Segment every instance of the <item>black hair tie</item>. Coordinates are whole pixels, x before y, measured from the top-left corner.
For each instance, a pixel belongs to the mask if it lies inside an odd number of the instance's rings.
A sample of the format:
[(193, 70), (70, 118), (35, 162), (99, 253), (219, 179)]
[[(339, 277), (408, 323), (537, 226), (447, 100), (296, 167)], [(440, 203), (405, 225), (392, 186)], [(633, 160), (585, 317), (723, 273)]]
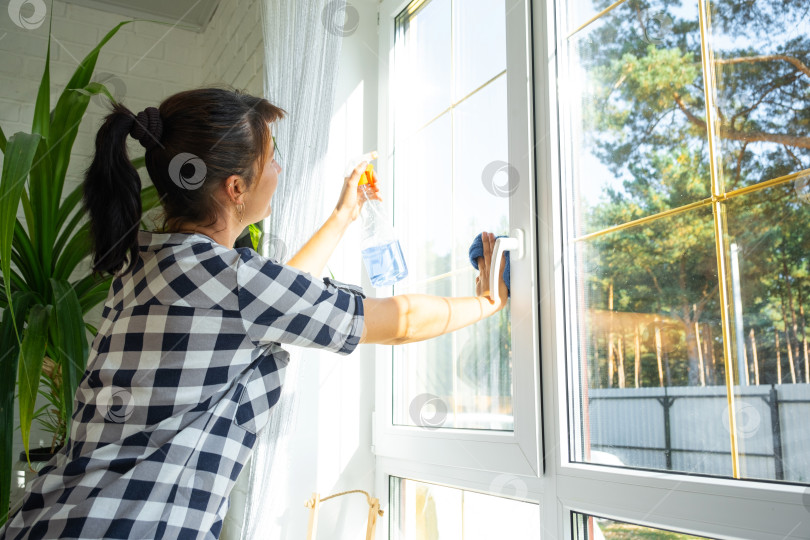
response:
[(159, 111), (156, 107), (148, 107), (137, 114), (133, 121), (129, 132), (133, 137), (139, 141), (144, 148), (149, 149), (159, 144), (163, 128), (162, 122)]

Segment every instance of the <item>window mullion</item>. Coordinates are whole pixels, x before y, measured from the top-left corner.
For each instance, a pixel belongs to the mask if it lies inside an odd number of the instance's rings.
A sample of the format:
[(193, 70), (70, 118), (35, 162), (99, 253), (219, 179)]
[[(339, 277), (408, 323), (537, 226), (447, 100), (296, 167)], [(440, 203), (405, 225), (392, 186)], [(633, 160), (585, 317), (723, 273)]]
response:
[(719, 149), (716, 145), (719, 126), (716, 111), (716, 83), (713, 51), (709, 44), (711, 31), (710, 10), (710, 0), (699, 0), (699, 12), (701, 44), (701, 51), (705, 96), (707, 134), (709, 144), (712, 202), (718, 277), (718, 289), (723, 339), (723, 357), (728, 406), (730, 444), (732, 463), (732, 474), (734, 478), (740, 478), (734, 387), (734, 351), (732, 347), (732, 333), (729, 296), (729, 282), (728, 239), (726, 222), (725, 203), (722, 199), (725, 189), (719, 153)]

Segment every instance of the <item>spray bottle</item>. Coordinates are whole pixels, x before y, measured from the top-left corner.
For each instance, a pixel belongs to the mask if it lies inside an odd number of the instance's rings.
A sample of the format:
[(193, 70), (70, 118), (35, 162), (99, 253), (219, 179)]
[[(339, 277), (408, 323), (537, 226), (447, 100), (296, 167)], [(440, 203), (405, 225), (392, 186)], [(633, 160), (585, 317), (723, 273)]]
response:
[[(388, 286), (408, 276), (408, 271), (399, 241), (395, 235), (383, 203), (375, 197), (374, 189), (376, 185), (373, 166), (369, 163), (358, 184), (361, 189), (357, 196), (363, 198), (363, 205), (360, 213), (362, 222), (361, 251), (365, 266), (371, 282), (375, 287)], [(369, 162), (377, 158), (377, 152), (371, 152), (352, 160), (353, 164), (364, 161)], [(352, 173), (349, 168), (346, 176)]]

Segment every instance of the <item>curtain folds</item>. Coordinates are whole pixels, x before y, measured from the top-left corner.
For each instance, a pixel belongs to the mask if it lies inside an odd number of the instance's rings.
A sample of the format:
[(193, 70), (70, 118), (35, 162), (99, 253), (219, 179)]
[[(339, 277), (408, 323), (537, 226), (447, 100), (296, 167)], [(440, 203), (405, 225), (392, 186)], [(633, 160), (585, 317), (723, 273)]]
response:
[[(346, 0), (258, 0), (260, 4), (265, 46), (265, 98), (288, 112), (287, 117), (273, 126), (277, 144), (277, 159), (283, 169), (273, 198), (271, 215), (264, 223), (262, 254), (282, 262), (289, 260), (317, 230), (327, 216), (321, 216), (323, 187), (322, 162), (326, 154), (341, 44), (340, 32), (335, 31), (335, 21), (344, 15)], [(285, 490), (289, 474), (288, 436), (297, 414), (297, 388), (301, 377), (300, 352), (292, 348), (281, 397), (266, 427), (261, 431), (252, 457), (237, 481), (221, 538), (229, 540), (279, 537), (281, 515), (287, 506), (305, 501), (287, 501)]]

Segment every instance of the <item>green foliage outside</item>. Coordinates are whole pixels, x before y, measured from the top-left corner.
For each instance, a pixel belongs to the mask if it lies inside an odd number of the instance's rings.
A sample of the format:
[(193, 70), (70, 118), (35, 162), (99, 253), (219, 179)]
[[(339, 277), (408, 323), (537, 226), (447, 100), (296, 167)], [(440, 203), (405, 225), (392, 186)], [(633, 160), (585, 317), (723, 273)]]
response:
[[(702, 206), (576, 243), (579, 272), (585, 273), (581, 291), (588, 312), (581, 349), (588, 359), (591, 388), (618, 386), (619, 348), (623, 359), (624, 386), (635, 386), (636, 334), (638, 330), (639, 386), (664, 385), (724, 384), (722, 330), (715, 226), (711, 203), (711, 154), (706, 125), (706, 97), (697, 2), (629, 0), (571, 38), (576, 67), (585, 73), (581, 100), (571, 105), (579, 109), (582, 140), (570, 158), (577, 160), (590, 152), (609, 173), (594, 179), (583, 173), (574, 198), (577, 202), (576, 237), (703, 201)], [(810, 168), (810, 4), (803, 0), (730, 1), (711, 3), (711, 31), (717, 89), (714, 113), (718, 120), (713, 150), (725, 193)], [(810, 189), (806, 176), (730, 199), (722, 205), (725, 214), (728, 261), (732, 242), (739, 248), (740, 292), (750, 384), (758, 374), (760, 384), (810, 382), (807, 356), (810, 232)], [(613, 3), (608, 0), (597, 0), (592, 7), (596, 13)], [(594, 182), (599, 186), (599, 198), (588, 198)], [(733, 294), (730, 267), (726, 271), (729, 297)], [(656, 347), (655, 328), (660, 331), (660, 345)], [(609, 358), (615, 365), (610, 379)]]

